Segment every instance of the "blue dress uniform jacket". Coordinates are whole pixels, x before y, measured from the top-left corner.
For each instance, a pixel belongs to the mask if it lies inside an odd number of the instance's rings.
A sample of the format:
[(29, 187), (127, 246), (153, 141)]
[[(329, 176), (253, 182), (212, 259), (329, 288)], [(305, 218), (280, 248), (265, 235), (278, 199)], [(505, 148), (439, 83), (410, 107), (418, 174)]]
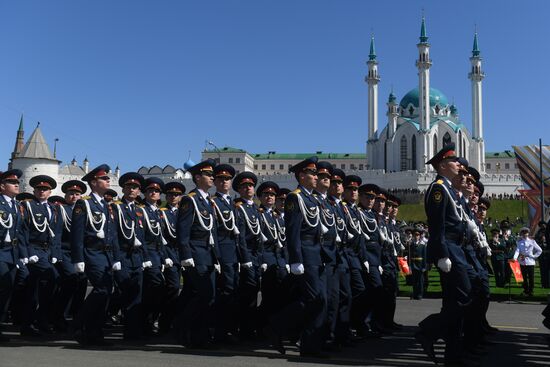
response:
[[(117, 231), (120, 254), (120, 259), (123, 266), (132, 269), (141, 268), (143, 262), (149, 260), (146, 246), (145, 246), (145, 239), (141, 209), (136, 207), (136, 204), (131, 205), (123, 199), (122, 201), (112, 203), (111, 205), (117, 227)], [(142, 245), (136, 245), (136, 238)], [(135, 207), (132, 210), (131, 206)]]
[(376, 268), (382, 264), (383, 248), (382, 240), (380, 236), (380, 231), (385, 227), (385, 223), (380, 223), (375, 213), (371, 210), (367, 210), (363, 209), (363, 213), (367, 219), (361, 222), (362, 226), (362, 230), (369, 238), (365, 240), (365, 245), (364, 249), (365, 253), (365, 260), (369, 262), (371, 269), (374, 267)]
[(329, 230), (322, 235), (321, 248), (321, 255), (324, 263), (336, 264), (337, 260), (337, 250), (336, 239), (338, 234), (337, 232), (335, 210), (329, 202), (328, 199), (320, 194), (314, 194), (314, 196), (318, 201), (321, 212), (321, 223)]
[(350, 268), (361, 270), (363, 269), (362, 263), (367, 260), (366, 255), (365, 242), (365, 238), (362, 232), (361, 226), (362, 226), (357, 206), (353, 204), (342, 202), (342, 208), (345, 215), (347, 229), (352, 236), (351, 238), (347, 237), (346, 240), (345, 251), (348, 258)]
[(277, 220), (273, 210), (268, 210), (264, 207), (260, 207), (260, 212), (262, 219), (262, 232), (267, 238), (263, 245), (263, 254), (262, 258), (263, 262), (269, 266), (275, 265), (283, 269), (286, 265), (285, 255), (283, 248), (283, 244), (280, 240), (279, 236)]
[[(218, 242), (220, 253), (220, 263), (234, 264), (239, 262), (244, 263), (250, 261), (243, 234), (244, 232), (243, 226), (245, 222), (237, 220), (238, 216), (231, 198), (229, 203), (220, 193), (216, 193), (213, 200), (219, 210), (219, 214), (217, 211), (217, 226)], [(235, 225), (239, 233), (237, 235), (234, 230), (229, 230), (226, 228), (231, 228)], [(233, 220), (228, 219), (233, 215)], [(224, 225), (224, 220), (227, 223)]]
[[(187, 195), (182, 198), (178, 214), (177, 229), (178, 246), (181, 260), (193, 258), (195, 265), (212, 265), (218, 262), (219, 250), (218, 246), (215, 215), (213, 206), (204, 199), (199, 192), (198, 189), (194, 189)], [(206, 230), (200, 222), (201, 218), (207, 228), (211, 226), (211, 230)], [(212, 236), (212, 241), (209, 240)]]
[(29, 257), (34, 255), (38, 256), (39, 260), (38, 264), (41, 266), (47, 266), (52, 257), (59, 259), (61, 257), (60, 250), (61, 242), (59, 236), (54, 235), (60, 232), (60, 220), (57, 208), (49, 203), (45, 204), (50, 208), (51, 217), (46, 206), (41, 204), (36, 200), (28, 200), (23, 203), (24, 219), (24, 231), (27, 237), (28, 247), (28, 253)]
[(236, 208), (238, 225), (241, 231), (240, 236), (243, 242), (242, 246), (245, 248), (242, 252), (244, 257), (253, 263), (254, 266), (258, 266), (262, 264), (263, 242), (261, 228), (262, 227), (259, 209), (255, 203), (250, 204), (245, 202), (236, 202)]
[[(73, 210), (71, 237), (71, 255), (73, 263), (83, 262), (93, 264), (99, 266), (109, 266), (120, 260), (120, 255), (116, 224), (114, 218), (114, 214), (106, 203), (102, 205), (93, 194), (91, 197), (77, 201)], [(99, 238), (97, 230), (101, 227), (99, 223), (92, 226), (91, 221), (100, 221), (102, 217), (102, 213), (105, 217), (105, 223), (103, 228), (104, 238)], [(89, 205), (92, 218), (89, 218), (85, 202), (86, 200)]]
[(160, 216), (162, 224), (163, 231), (163, 235), (167, 243), (165, 249), (167, 256), (173, 261), (176, 266), (179, 266), (180, 260), (178, 252), (176, 232), (176, 226), (178, 214), (178, 209), (173, 210), (169, 208), (161, 208)]
[[(160, 210), (147, 204), (140, 209), (143, 214), (142, 220), (144, 228), (143, 227), (145, 241), (144, 242), (145, 247), (148, 254), (148, 259), (152, 262), (154, 267), (160, 267), (168, 257), (163, 243), (162, 224), (160, 214)], [(148, 219), (149, 225), (147, 222)]]
[(299, 189), (288, 194), (285, 204), (285, 224), (290, 264), (300, 263), (306, 265), (310, 265), (317, 266), (322, 265), (321, 249), (320, 242), (322, 231), (320, 222), (315, 226), (311, 226), (304, 221), (304, 217), (300, 208), (299, 200), (301, 199), (306, 209), (310, 211), (318, 209), (318, 203), (314, 197), (303, 190)]
[[(0, 262), (11, 264), (17, 264), (20, 259), (28, 257), (27, 248), (27, 243), (25, 235), (23, 231), (23, 220), (20, 209), (20, 204), (13, 199), (13, 207), (11, 207), (1, 194), (0, 196), (0, 219), (4, 225), (0, 225)], [(6, 238), (9, 233), (10, 242), (6, 242)], [(11, 225), (8, 225), (11, 217)]]

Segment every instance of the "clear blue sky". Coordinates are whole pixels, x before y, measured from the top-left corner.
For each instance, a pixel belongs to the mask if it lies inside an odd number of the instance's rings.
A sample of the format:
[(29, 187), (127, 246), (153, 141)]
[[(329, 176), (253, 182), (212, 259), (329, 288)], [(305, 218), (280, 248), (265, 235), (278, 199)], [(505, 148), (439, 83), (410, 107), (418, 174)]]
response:
[(75, 155), (79, 163), (87, 155), (93, 165), (106, 162), (125, 171), (138, 169), (142, 165), (173, 165), (180, 168), (191, 150), (191, 158), (197, 162), (208, 138), (220, 146), (237, 146), (251, 152), (364, 152), (367, 135), (367, 87), (364, 81), (371, 32), (375, 33), (380, 75), (380, 125), (385, 126), (385, 103), (392, 84), (398, 99), (417, 85), (416, 61), (421, 15), (424, 7), (432, 58), (431, 83), (457, 104), (462, 121), (471, 128), (470, 82), (467, 78), (475, 23), (477, 27), (486, 76), (483, 84), (486, 151), (511, 150), (511, 145), (538, 143), (539, 136), (550, 140), (546, 119), (550, 82), (548, 33), (546, 29), (550, 3), (545, 1), (463, 1), (269, 0), (166, 1), (112, 0), (79, 1), (75, 0), (20, 0), (0, 3), (0, 155), (6, 164), (12, 150), (20, 115), (24, 111), (26, 139), (39, 120), (48, 143), (59, 137), (58, 158), (68, 163)]

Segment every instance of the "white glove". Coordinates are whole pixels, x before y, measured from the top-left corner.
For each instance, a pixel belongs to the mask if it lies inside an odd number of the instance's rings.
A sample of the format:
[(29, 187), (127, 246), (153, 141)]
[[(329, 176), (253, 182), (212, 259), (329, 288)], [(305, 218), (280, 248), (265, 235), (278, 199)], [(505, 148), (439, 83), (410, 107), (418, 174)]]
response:
[(383, 274), (383, 270), (382, 266), (378, 266), (378, 269), (381, 275)]
[(288, 264), (285, 265), (287, 272), (288, 273), (290, 273), (290, 265)]
[(304, 274), (305, 270), (303, 264), (301, 263), (295, 263), (290, 265), (291, 271), (292, 274), (296, 275), (300, 275)]
[(146, 261), (142, 263), (142, 266), (145, 270), (145, 268), (149, 268), (152, 267), (152, 262), (150, 261)]
[(112, 270), (115, 271), (120, 271), (121, 269), (121, 263), (119, 262), (115, 262), (112, 266)]
[(33, 264), (38, 262), (39, 260), (38, 256), (36, 255), (32, 255), (34, 256), (30, 256), (28, 260), (28, 263)]
[(28, 264), (29, 261), (28, 258), (22, 258), (18, 260), (20, 261), (20, 262), (25, 265)]
[(368, 274), (370, 271), (370, 267), (368, 261), (365, 261), (363, 264), (365, 267), (367, 271)]
[(195, 267), (195, 264), (193, 258), (189, 258), (181, 261), (181, 265), (184, 267)]
[(442, 258), (438, 260), (437, 265), (441, 270), (442, 271), (446, 273), (450, 272), (452, 263), (449, 258)]
[(75, 271), (78, 273), (84, 273), (85, 269), (85, 263), (83, 262), (79, 262), (74, 264), (73, 263)]
[(51, 261), (52, 264), (56, 264), (58, 262), (57, 258), (53, 257), (52, 256)]
[(174, 264), (172, 260), (173, 259), (167, 258), (166, 258), (164, 262), (164, 264), (168, 267), (172, 267)]
[(265, 272), (266, 271), (268, 266), (266, 265), (268, 264), (264, 263), (260, 265), (260, 268), (262, 272)]
[(242, 262), (241, 267), (246, 268), (251, 268), (252, 266), (252, 262), (245, 262), (247, 263), (243, 263)]
[(221, 265), (219, 264), (214, 264), (214, 268), (217, 273), (220, 274), (221, 274)]

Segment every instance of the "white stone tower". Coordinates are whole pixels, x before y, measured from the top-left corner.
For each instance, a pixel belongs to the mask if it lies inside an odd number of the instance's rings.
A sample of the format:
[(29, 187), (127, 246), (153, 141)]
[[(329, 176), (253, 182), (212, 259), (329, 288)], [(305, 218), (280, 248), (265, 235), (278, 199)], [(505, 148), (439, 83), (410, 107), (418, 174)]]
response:
[(482, 101), (482, 81), (485, 76), (481, 68), (481, 61), (480, 52), (478, 46), (477, 31), (474, 36), (474, 40), (472, 54), (470, 58), (471, 66), (471, 70), (468, 76), (471, 81), (472, 93), (472, 125), (473, 129), (472, 134), (472, 139), (470, 159), (470, 163), (479, 170), (480, 174), (485, 172), (485, 151), (483, 135)]
[(416, 63), (418, 69), (419, 83), (419, 121), (420, 123), (417, 156), (412, 158), (422, 163), (415, 166), (420, 167), (424, 167), (425, 170), (431, 170), (430, 166), (424, 166), (425, 161), (425, 157), (429, 159), (433, 154), (428, 132), (430, 128), (430, 68), (432, 64), (429, 54), (429, 47), (428, 38), (426, 34), (425, 18), (423, 16), (421, 26), (420, 42), (417, 45), (419, 53), (419, 57)]
[(368, 130), (367, 153), (367, 165), (368, 169), (376, 169), (379, 163), (375, 161), (377, 158), (375, 151), (375, 144), (378, 139), (378, 84), (380, 80), (378, 72), (378, 62), (376, 61), (376, 57), (374, 40), (374, 36), (372, 36), (370, 46), (369, 59), (367, 63), (368, 67), (368, 74), (365, 79), (368, 85)]

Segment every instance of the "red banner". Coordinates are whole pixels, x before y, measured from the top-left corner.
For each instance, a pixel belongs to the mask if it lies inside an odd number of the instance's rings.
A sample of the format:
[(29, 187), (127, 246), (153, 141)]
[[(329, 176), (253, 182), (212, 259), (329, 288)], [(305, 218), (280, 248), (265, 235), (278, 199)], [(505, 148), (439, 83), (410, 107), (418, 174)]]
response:
[(410, 275), (411, 273), (408, 262), (407, 261), (404, 257), (397, 257), (399, 268), (401, 272), (405, 275)]
[(513, 274), (516, 281), (516, 283), (522, 283), (524, 280), (521, 271), (519, 262), (515, 260), (509, 260), (508, 262), (512, 271)]

